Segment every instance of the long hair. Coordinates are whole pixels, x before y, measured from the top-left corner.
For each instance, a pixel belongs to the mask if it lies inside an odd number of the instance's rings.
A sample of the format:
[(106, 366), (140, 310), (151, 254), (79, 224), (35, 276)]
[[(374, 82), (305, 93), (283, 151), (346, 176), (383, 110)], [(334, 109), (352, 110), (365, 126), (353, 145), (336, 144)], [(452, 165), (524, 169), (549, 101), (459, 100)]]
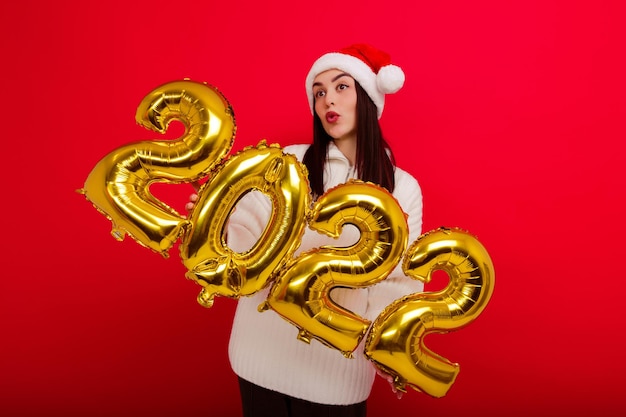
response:
[[(361, 180), (371, 182), (386, 188), (389, 192), (393, 192), (395, 185), (394, 175), (395, 161), (392, 151), (382, 134), (377, 115), (377, 108), (362, 87), (355, 81), (357, 100), (356, 106), (357, 118), (356, 134), (357, 142), (356, 160), (355, 162), (357, 175)], [(314, 110), (313, 119), (313, 142), (304, 155), (303, 162), (308, 169), (310, 186), (315, 199), (324, 193), (323, 184), (324, 163), (327, 161), (328, 145), (333, 139), (324, 130), (321, 120)]]

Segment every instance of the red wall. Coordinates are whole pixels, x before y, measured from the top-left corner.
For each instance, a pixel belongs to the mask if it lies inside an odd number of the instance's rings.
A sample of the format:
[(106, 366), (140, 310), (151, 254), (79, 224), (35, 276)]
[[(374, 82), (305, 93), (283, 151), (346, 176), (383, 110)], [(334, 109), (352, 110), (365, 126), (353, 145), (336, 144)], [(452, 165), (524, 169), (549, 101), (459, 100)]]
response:
[[(405, 88), (388, 99), (381, 123), (401, 165), (419, 179), (424, 193), (424, 231), (443, 226), (460, 226), (475, 234), (490, 252), (496, 269), (496, 288), (486, 311), (468, 327), (446, 335), (428, 336), (425, 343), (437, 353), (460, 364), (460, 374), (447, 395), (439, 400), (411, 390), (399, 402), (381, 379), (377, 381), (370, 403), (370, 415), (486, 416), (603, 414), (621, 416), (624, 371), (623, 270), (626, 106), (623, 20), (626, 12), (621, 1), (515, 1), (377, 2), (361, 0), (301, 5), (293, 2), (155, 2), (16, 2), (2, 6), (4, 173), (2, 256), (4, 266), (0, 283), (0, 414), (8, 416), (230, 416), (239, 413), (237, 384), (226, 359), (227, 339), (235, 301), (219, 298), (212, 309), (204, 309), (194, 301), (200, 286), (188, 280), (175, 248), (167, 260), (128, 239), (119, 244), (109, 234), (111, 224), (76, 192), (98, 160), (120, 145), (159, 137), (134, 124), (138, 102), (157, 85), (186, 77), (216, 85), (234, 106), (238, 128), (234, 150), (264, 138), (282, 145), (309, 140), (311, 122), (303, 86), (310, 63), (322, 53), (355, 42), (368, 42), (387, 50), (407, 74)], [(191, 189), (185, 185), (168, 185), (158, 191), (168, 203), (181, 210)]]

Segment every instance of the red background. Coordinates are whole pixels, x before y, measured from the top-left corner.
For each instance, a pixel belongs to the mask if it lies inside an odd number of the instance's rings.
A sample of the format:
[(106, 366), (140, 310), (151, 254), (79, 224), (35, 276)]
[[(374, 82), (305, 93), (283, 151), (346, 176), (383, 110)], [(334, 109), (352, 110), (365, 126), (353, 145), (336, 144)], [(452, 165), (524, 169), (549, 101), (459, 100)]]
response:
[[(361, 0), (326, 3), (209, 1), (4, 2), (1, 15), (3, 69), (2, 96), (4, 170), (2, 216), (2, 276), (0, 283), (0, 416), (235, 416), (239, 411), (237, 386), (226, 357), (227, 339), (235, 302), (221, 297), (212, 309), (204, 309), (194, 301), (200, 287), (184, 278), (184, 268), (174, 248), (168, 260), (128, 239), (118, 244), (109, 234), (111, 224), (76, 192), (96, 162), (122, 143), (162, 138), (134, 124), (135, 108), (146, 94), (160, 84), (186, 77), (218, 86), (234, 107), (239, 130), (233, 151), (263, 139), (283, 145), (309, 140), (311, 121), (303, 86), (310, 63), (322, 53), (355, 42), (368, 42), (388, 51), (408, 76), (404, 89), (389, 97), (381, 123), (401, 165), (419, 179), (424, 193), (424, 231), (443, 226), (459, 226), (475, 234), (491, 254), (497, 275), (494, 294), (484, 313), (471, 325), (454, 333), (427, 337), (428, 347), (462, 366), (457, 380), (446, 396), (437, 400), (412, 390), (399, 402), (381, 379), (376, 382), (370, 403), (370, 415), (486, 416), (507, 415), (623, 415), (624, 359), (623, 285), (625, 122), (624, 6), (620, 0), (432, 1), (379, 2)], [(168, 203), (181, 210), (191, 189), (186, 185), (166, 185), (160, 192)]]

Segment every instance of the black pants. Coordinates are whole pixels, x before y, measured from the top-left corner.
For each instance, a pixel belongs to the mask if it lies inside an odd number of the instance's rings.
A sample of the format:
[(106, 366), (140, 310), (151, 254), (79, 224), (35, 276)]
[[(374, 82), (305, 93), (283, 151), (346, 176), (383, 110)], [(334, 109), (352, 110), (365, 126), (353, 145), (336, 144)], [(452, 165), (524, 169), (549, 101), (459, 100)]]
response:
[(366, 402), (344, 406), (338, 405), (327, 405), (314, 403), (299, 399), (260, 387), (243, 379), (239, 378), (239, 383), (244, 417), (361, 417), (366, 417)]

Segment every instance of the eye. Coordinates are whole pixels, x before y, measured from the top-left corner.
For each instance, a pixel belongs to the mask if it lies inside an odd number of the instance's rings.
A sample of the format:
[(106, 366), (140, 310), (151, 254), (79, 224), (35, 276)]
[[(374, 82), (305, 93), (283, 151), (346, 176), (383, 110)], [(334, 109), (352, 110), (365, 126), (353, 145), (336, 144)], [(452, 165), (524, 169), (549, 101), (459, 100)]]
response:
[(319, 98), (325, 96), (325, 91), (320, 89), (314, 92), (314, 96), (315, 98)]
[(337, 86), (338, 91), (339, 90), (344, 90), (348, 88), (349, 86), (346, 84), (342, 83)]

